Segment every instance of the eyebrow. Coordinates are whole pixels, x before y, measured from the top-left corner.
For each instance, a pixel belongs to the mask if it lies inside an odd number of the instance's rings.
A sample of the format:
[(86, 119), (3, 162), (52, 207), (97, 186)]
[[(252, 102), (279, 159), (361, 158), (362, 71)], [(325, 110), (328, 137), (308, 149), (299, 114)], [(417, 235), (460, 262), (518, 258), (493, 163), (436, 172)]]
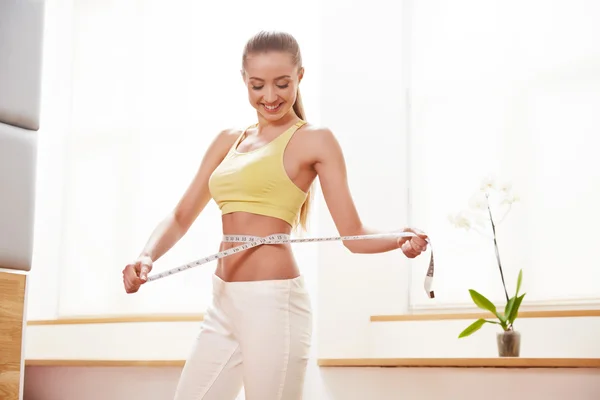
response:
[[(285, 78), (292, 78), (288, 75), (282, 75), (284, 76), (280, 76), (276, 78), (275, 79), (275, 80), (279, 80)], [(252, 79), (262, 81), (264, 82), (264, 79), (259, 78), (255, 77), (250, 77), (250, 79)]]

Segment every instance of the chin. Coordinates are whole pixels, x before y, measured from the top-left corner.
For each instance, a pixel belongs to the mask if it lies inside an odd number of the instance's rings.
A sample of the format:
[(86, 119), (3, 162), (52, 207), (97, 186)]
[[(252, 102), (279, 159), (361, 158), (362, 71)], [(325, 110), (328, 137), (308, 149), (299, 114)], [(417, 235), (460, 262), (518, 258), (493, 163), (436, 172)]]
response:
[(260, 112), (260, 114), (265, 120), (273, 122), (280, 120), (285, 114), (284, 113), (274, 114), (270, 114), (262, 112)]

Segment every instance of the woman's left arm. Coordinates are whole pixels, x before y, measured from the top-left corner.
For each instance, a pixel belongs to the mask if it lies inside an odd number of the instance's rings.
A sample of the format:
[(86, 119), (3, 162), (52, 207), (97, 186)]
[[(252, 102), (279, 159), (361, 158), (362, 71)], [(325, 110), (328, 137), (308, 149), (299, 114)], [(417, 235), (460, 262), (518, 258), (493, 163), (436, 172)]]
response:
[[(340, 235), (345, 236), (379, 234), (383, 232), (370, 229), (364, 226), (360, 218), (350, 191), (347, 178), (347, 168), (341, 146), (331, 131), (327, 129), (319, 129), (318, 132), (314, 132), (313, 139), (318, 142), (313, 148), (316, 153), (316, 161), (314, 165), (320, 182), (325, 201)], [(354, 253), (382, 253), (400, 248), (407, 257), (414, 258), (426, 249), (427, 245), (426, 240), (427, 236), (421, 232), (413, 229), (406, 228), (399, 231), (412, 232), (418, 235), (417, 237), (386, 238), (378, 239), (344, 241), (344, 246)]]

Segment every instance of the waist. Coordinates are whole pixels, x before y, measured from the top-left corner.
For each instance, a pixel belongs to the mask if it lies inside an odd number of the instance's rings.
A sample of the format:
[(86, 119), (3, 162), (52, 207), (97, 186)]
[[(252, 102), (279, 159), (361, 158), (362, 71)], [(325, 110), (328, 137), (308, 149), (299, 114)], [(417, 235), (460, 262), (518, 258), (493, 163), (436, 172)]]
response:
[(220, 259), (217, 265), (216, 276), (225, 281), (248, 281), (282, 279), (289, 279), (297, 277), (300, 273), (289, 241), (291, 236), (286, 233), (281, 233), (261, 236), (242, 234), (225, 234), (222, 238), (220, 250), (232, 252), (230, 256)]
[(224, 234), (222, 237), (222, 243), (247, 243), (262, 242), (262, 244), (284, 244), (288, 243), (291, 238), (290, 234), (284, 233), (275, 233), (264, 236), (257, 235), (237, 234)]
[(220, 251), (234, 251), (226, 260), (220, 260), (227, 264), (237, 263), (239, 261), (248, 261), (260, 257), (262, 262), (269, 259), (281, 261), (280, 257), (287, 259), (293, 258), (291, 243), (290, 242), (291, 236), (286, 233), (282, 233), (266, 235), (232, 234), (224, 233), (221, 239)]
[(245, 212), (235, 212), (230, 214), (226, 214), (222, 216), (222, 231), (225, 236), (248, 236), (265, 237), (274, 234), (291, 234), (291, 227), (286, 221), (279, 218)]

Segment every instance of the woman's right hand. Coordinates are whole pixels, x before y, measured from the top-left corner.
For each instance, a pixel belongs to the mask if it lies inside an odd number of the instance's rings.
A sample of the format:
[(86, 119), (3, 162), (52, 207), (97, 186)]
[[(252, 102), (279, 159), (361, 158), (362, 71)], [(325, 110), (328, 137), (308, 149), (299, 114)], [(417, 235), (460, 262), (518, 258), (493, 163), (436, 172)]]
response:
[(150, 257), (142, 256), (133, 263), (127, 265), (122, 272), (123, 274), (123, 279), (125, 290), (128, 294), (137, 292), (142, 284), (146, 283), (148, 274), (152, 269), (152, 261)]

